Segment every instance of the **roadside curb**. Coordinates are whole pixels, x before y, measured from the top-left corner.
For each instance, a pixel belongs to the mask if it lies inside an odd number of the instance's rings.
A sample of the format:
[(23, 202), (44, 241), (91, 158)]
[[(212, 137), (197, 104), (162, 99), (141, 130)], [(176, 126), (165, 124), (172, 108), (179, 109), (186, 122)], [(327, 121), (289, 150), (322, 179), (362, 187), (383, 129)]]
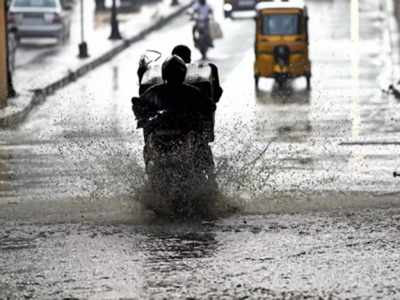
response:
[[(16, 126), (18, 123), (23, 121), (27, 115), (33, 108), (35, 105), (40, 103), (44, 101), (44, 97), (42, 95), (31, 92), (24, 91), (17, 96), (17, 98), (13, 98), (8, 100), (9, 101), (8, 106), (0, 110), (0, 127), (4, 127), (3, 128)], [(14, 100), (18, 99), (17, 102)]]
[(164, 26), (187, 10), (192, 4), (192, 0), (188, 3), (181, 6), (172, 12), (166, 15), (161, 15), (149, 26), (143, 29), (138, 33), (130, 37), (126, 38), (109, 50), (97, 57), (79, 67), (74, 70), (69, 70), (67, 74), (44, 87), (30, 92), (28, 91), (23, 91), (17, 96), (19, 104), (15, 105), (13, 99), (9, 99), (9, 105), (3, 109), (0, 110), (0, 127), (14, 127), (24, 120), (31, 110), (37, 105), (44, 102), (48, 96), (63, 88), (69, 84), (79, 79), (91, 71), (108, 62), (123, 51), (130, 47), (134, 43), (144, 39), (147, 35)]

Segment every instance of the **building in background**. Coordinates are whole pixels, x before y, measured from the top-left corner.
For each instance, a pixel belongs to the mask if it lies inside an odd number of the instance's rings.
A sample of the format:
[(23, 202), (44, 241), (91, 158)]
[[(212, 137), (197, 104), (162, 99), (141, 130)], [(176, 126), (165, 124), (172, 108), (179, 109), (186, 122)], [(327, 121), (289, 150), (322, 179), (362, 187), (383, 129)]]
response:
[(0, 11), (0, 107), (4, 107), (7, 103), (8, 91), (8, 86), (7, 65), (7, 47), (6, 36), (7, 32), (6, 19), (5, 4), (5, 0), (0, 0)]

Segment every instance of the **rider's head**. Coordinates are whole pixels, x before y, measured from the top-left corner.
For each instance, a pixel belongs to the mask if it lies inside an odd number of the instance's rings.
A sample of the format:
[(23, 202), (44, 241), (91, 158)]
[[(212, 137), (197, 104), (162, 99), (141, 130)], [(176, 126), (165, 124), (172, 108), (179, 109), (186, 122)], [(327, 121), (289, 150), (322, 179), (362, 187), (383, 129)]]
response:
[(178, 45), (174, 47), (172, 51), (172, 55), (176, 55), (180, 57), (186, 63), (190, 63), (191, 61), (191, 51), (189, 47), (185, 45), (181, 44), (183, 45)]
[(201, 5), (205, 5), (206, 4), (206, 0), (199, 0), (199, 4)]
[(181, 58), (176, 55), (172, 55), (165, 60), (162, 65), (162, 79), (169, 84), (175, 85), (178, 84), (182, 84), (186, 76), (187, 68), (184, 62)]

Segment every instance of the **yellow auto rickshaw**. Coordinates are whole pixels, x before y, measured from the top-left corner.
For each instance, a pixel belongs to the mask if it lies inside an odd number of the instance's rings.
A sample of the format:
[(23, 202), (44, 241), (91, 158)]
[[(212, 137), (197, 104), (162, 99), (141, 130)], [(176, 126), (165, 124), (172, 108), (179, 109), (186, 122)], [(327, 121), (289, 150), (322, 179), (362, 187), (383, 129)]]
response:
[(255, 58), (254, 69), (255, 84), (258, 89), (259, 77), (271, 78), (275, 79), (279, 87), (283, 87), (289, 78), (296, 78), (302, 76), (306, 77), (308, 90), (311, 84), (311, 63), (309, 57), (309, 48), (308, 19), (307, 8), (303, 1), (297, 0), (276, 0), (274, 1), (260, 1), (256, 6), (256, 18)]

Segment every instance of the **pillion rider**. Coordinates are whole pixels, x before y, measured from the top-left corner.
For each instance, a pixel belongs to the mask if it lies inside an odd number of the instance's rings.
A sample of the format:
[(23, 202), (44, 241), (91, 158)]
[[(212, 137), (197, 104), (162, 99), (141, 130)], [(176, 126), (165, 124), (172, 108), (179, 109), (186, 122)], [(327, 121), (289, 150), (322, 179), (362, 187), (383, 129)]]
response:
[[(212, 75), (214, 81), (213, 88), (214, 89), (213, 94), (213, 99), (216, 104), (220, 99), (222, 95), (223, 91), (222, 87), (220, 86), (220, 82), (218, 69), (216, 65), (212, 63), (208, 63), (211, 69)], [(191, 51), (189, 47), (185, 45), (181, 44), (176, 46), (175, 46), (172, 51), (172, 55), (176, 55), (182, 58), (183, 60), (186, 64), (190, 64), (192, 62), (191, 59)]]
[[(181, 44), (174, 47), (171, 53), (171, 55), (176, 55), (179, 57), (187, 64), (191, 63), (191, 52), (190, 48), (185, 45)], [(144, 75), (149, 68), (149, 64), (146, 60), (145, 56), (142, 56), (139, 61), (138, 70), (137, 68), (137, 73), (139, 81), (139, 84), (141, 84)]]
[[(219, 101), (223, 93), (223, 90), (220, 84), (219, 74), (218, 67), (212, 63), (208, 63), (211, 69), (213, 79), (214, 83), (213, 86), (214, 91), (213, 92), (213, 99), (216, 104)], [(182, 59), (186, 64), (190, 64), (192, 62), (191, 57), (191, 51), (189, 47), (183, 44), (177, 44), (172, 50), (171, 55), (176, 55)], [(145, 72), (149, 69), (149, 65), (144, 58), (140, 58), (137, 73), (140, 85)], [(140, 89), (138, 93), (141, 93)]]

